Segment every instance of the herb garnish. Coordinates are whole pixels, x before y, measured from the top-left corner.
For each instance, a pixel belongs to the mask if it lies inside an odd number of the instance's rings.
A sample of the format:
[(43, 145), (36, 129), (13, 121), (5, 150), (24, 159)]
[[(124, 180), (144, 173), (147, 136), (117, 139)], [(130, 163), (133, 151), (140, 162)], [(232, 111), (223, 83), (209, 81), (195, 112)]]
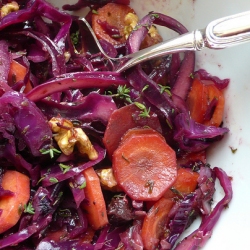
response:
[(63, 173), (64, 174), (70, 170), (71, 168), (71, 166), (60, 163), (59, 166)]
[(157, 18), (159, 18), (159, 14), (155, 13), (152, 13), (151, 16)]
[(132, 101), (129, 94), (130, 92), (130, 88), (128, 88), (128, 87), (124, 85), (124, 86), (119, 85), (117, 88), (117, 92), (118, 93), (114, 94), (110, 91), (107, 93), (113, 97), (116, 97), (124, 100), (130, 103), (132, 103)]
[(58, 183), (58, 179), (54, 177), (50, 177), (52, 178), (49, 178), (49, 181), (52, 183)]
[(92, 13), (98, 15), (99, 14), (97, 10), (92, 9)]
[(55, 148), (52, 147), (48, 149), (40, 149), (41, 154), (45, 155), (46, 154), (50, 154), (50, 157), (53, 158), (54, 156), (54, 154), (59, 154), (62, 152), (60, 151)]
[(169, 86), (165, 86), (158, 84), (160, 87), (160, 92), (161, 94), (165, 92), (168, 93), (169, 96), (173, 96), (172, 95), (170, 91), (171, 88)]
[(86, 187), (86, 181), (85, 181), (77, 188), (82, 189)]
[(28, 203), (28, 204), (24, 206), (24, 212), (27, 213), (31, 214), (35, 214), (35, 212), (34, 207), (33, 207), (31, 202)]
[(150, 107), (147, 109), (145, 105), (141, 103), (137, 102), (134, 102), (135, 105), (141, 110), (140, 115), (142, 117), (150, 117), (149, 112), (150, 114)]
[(148, 188), (148, 193), (151, 194), (153, 190), (154, 185), (154, 181), (152, 180), (148, 180), (144, 186)]
[(79, 40), (79, 31), (78, 29), (75, 33), (71, 33), (70, 37), (73, 44), (76, 45), (78, 44)]

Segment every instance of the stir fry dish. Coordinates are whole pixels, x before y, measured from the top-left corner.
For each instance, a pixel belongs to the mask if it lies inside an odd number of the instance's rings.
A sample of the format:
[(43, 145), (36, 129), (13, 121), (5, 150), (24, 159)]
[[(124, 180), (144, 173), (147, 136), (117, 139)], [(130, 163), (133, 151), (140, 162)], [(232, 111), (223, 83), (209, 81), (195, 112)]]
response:
[[(3, 0), (1, 4), (0, 33), (0, 239), (0, 249), (52, 249), (121, 250), (144, 249), (148, 250), (165, 249), (187, 250), (200, 249), (212, 235), (213, 229), (232, 197), (231, 178), (219, 167), (210, 165), (207, 161), (207, 149), (226, 135), (230, 130), (222, 125), (225, 102), (224, 89), (229, 85), (229, 79), (220, 79), (203, 69), (195, 69), (195, 52), (176, 53), (144, 62), (120, 73), (114, 71), (110, 62), (96, 47), (89, 32), (80, 17), (74, 15), (74, 10), (85, 8), (88, 12), (85, 18), (91, 25), (103, 49), (109, 56), (118, 58), (164, 41), (157, 27), (174, 30), (178, 34), (185, 34), (188, 30), (175, 19), (160, 13), (152, 12), (140, 18), (127, 0), (100, 1), (92, 0), (79, 0), (76, 4), (62, 6), (62, 11), (44, 0), (18, 0), (11, 2)], [(216, 179), (225, 192), (219, 203), (213, 203)], [(182, 235), (198, 216), (202, 222), (195, 231), (183, 239)]]

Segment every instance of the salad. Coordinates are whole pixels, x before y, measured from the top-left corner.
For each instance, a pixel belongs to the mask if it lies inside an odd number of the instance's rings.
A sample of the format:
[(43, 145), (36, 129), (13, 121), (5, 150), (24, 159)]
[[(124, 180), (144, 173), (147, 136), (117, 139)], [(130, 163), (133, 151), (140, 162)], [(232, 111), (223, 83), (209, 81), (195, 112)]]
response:
[[(230, 81), (213, 76), (203, 69), (195, 70), (195, 52), (170, 55), (141, 64), (121, 73), (111, 71), (109, 62), (99, 51), (95, 51), (91, 38), (79, 18), (66, 12), (89, 7), (86, 18), (93, 28), (106, 53), (112, 57), (119, 57), (163, 41), (156, 24), (181, 34), (186, 33), (187, 29), (175, 19), (160, 13), (151, 12), (140, 20), (127, 0), (108, 1), (80, 0), (75, 5), (63, 5), (63, 12), (44, 0), (21, 1), (14, 2), (2, 1), (0, 27), (1, 38), (0, 43), (1, 62), (0, 67), (0, 159), (1, 163), (0, 184), (0, 249), (179, 249), (200, 249), (211, 236), (212, 231), (223, 211), (232, 198), (231, 178), (221, 168), (210, 166), (206, 159), (206, 151), (213, 143), (222, 139), (229, 130), (223, 126), (224, 92)], [(211, 209), (217, 178), (225, 192), (224, 197)], [(198, 229), (180, 241), (183, 232), (192, 224), (196, 217), (202, 218)]]

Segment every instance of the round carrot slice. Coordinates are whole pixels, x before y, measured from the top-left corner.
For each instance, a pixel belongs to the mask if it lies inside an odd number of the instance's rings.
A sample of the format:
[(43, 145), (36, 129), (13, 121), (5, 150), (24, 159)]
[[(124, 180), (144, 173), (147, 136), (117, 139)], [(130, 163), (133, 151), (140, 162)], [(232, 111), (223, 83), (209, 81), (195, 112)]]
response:
[(160, 134), (154, 133), (149, 133), (142, 136), (141, 134), (135, 133), (121, 143), (117, 150), (113, 153), (113, 168), (115, 177), (119, 186), (134, 200), (158, 200), (164, 193), (174, 182), (177, 176), (176, 152), (165, 142)]
[(104, 134), (103, 141), (108, 154), (111, 158), (114, 152), (119, 145), (121, 139), (128, 130), (133, 128), (140, 127), (140, 128), (145, 127), (149, 127), (158, 132), (161, 133), (162, 131), (161, 125), (157, 115), (150, 111), (150, 117), (140, 117), (140, 109), (134, 104), (129, 105), (125, 106), (114, 111), (111, 115), (106, 129)]
[(135, 13), (133, 9), (130, 7), (126, 5), (119, 4), (113, 3), (109, 3), (104, 6), (98, 9), (97, 14), (93, 14), (92, 17), (92, 27), (98, 39), (103, 39), (109, 42), (114, 45), (117, 45), (125, 43), (126, 39), (125, 34), (125, 27), (126, 25), (125, 18), (128, 13)]

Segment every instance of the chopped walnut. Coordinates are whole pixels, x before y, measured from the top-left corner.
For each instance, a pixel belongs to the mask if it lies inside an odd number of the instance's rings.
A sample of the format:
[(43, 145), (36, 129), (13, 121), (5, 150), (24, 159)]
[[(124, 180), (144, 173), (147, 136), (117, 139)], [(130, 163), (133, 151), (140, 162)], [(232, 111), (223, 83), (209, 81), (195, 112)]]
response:
[(71, 57), (71, 55), (69, 51), (66, 51), (64, 54), (65, 62), (67, 63)]
[[(130, 34), (136, 26), (139, 20), (138, 16), (132, 13), (128, 13), (125, 17), (125, 23), (124, 32), (126, 40), (128, 38)], [(153, 43), (148, 45), (150, 46), (154, 44), (162, 41), (161, 38), (160, 34), (158, 32), (157, 28), (153, 25), (148, 28), (148, 33), (149, 37), (153, 38), (156, 41)]]
[(152, 25), (149, 30), (148, 33), (150, 36), (151, 37), (155, 37), (159, 35), (158, 31), (155, 26)]
[(113, 169), (111, 168), (108, 168), (104, 169), (100, 169), (96, 170), (97, 175), (99, 176), (100, 182), (103, 188), (108, 190), (115, 191), (115, 192), (120, 191), (119, 187), (117, 186), (117, 182), (115, 178), (113, 173)]
[(129, 13), (126, 15), (124, 20), (126, 25), (125, 24), (124, 30), (125, 38), (127, 39), (130, 34), (133, 30), (137, 24), (139, 19), (138, 16), (132, 13)]
[(53, 133), (56, 133), (54, 137), (54, 138), (57, 142), (59, 147), (65, 155), (69, 155), (74, 152), (74, 148), (75, 144), (80, 153), (84, 155), (88, 155), (89, 159), (93, 160), (97, 159), (98, 155), (97, 151), (94, 148), (92, 144), (87, 136), (81, 128), (75, 128), (71, 121), (68, 120), (60, 117), (53, 117), (49, 122), (49, 124)]
[(12, 12), (17, 11), (19, 10), (19, 6), (17, 2), (13, 1), (11, 2), (6, 4), (2, 6), (1, 11), (1, 18), (5, 17), (7, 15)]

